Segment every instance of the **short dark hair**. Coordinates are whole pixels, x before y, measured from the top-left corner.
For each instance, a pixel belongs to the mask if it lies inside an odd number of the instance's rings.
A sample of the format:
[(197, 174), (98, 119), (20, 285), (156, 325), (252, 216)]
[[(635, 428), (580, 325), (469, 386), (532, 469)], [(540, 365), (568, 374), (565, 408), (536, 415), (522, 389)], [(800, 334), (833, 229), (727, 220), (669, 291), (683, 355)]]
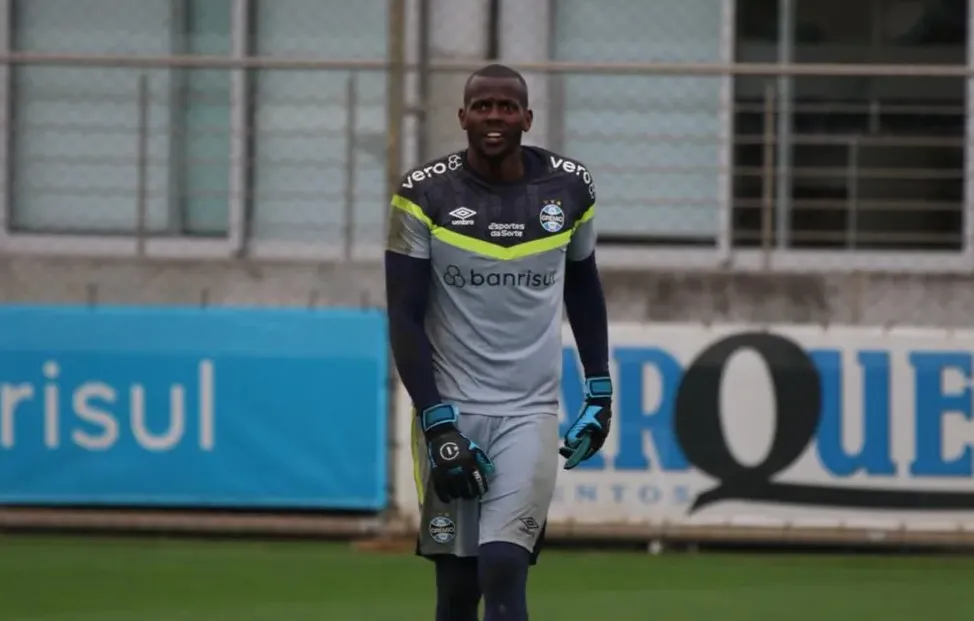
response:
[(468, 78), (465, 84), (464, 91), (464, 104), (469, 103), (469, 88), (474, 79), (478, 77), (493, 78), (514, 79), (519, 82), (524, 92), (523, 100), (519, 103), (526, 107), (528, 104), (528, 88), (525, 80), (521, 73), (510, 67), (502, 64), (494, 63), (485, 66), (472, 73)]

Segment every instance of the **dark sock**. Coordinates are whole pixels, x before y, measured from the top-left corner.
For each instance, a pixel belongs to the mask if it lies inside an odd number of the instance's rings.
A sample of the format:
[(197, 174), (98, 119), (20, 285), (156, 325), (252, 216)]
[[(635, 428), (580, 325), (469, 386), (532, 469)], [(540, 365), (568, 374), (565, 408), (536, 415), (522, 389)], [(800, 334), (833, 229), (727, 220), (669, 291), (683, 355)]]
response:
[(478, 560), (474, 557), (465, 558), (446, 556), (435, 559), (437, 603), (435, 621), (478, 621), (478, 608), (481, 595), (478, 579)]
[(479, 550), (479, 571), (480, 585), (485, 601), (485, 612), (484, 621), (528, 621), (527, 600), (527, 578), (530, 561), (530, 552), (520, 546), (505, 542), (491, 542), (481, 546)]

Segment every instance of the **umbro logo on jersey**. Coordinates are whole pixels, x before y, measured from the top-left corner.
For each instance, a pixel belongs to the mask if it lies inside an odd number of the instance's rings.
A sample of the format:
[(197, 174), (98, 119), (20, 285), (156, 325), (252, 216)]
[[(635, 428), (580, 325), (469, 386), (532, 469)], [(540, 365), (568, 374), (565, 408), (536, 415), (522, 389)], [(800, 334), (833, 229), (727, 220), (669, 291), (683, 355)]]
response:
[(448, 215), (452, 216), (454, 219), (451, 223), (455, 226), (469, 226), (474, 224), (473, 218), (476, 214), (476, 212), (466, 207), (461, 206), (449, 212)]

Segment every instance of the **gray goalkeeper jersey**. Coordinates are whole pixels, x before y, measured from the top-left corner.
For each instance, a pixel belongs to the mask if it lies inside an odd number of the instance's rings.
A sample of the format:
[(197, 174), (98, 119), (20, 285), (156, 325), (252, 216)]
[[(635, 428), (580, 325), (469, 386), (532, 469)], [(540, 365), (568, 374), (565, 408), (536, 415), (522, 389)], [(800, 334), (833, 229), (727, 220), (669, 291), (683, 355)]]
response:
[(594, 224), (595, 192), (590, 172), (578, 162), (539, 148), (525, 147), (526, 176), (514, 184), (489, 183), (467, 167), (464, 152), (454, 153), (406, 173), (391, 203), (387, 250), (431, 261), (432, 272), (425, 329), (431, 342), (436, 384), (444, 400), (455, 404), (464, 412), (488, 415), (517, 415), (558, 412), (562, 354), (563, 297), (565, 260), (584, 260), (594, 251), (596, 239)]

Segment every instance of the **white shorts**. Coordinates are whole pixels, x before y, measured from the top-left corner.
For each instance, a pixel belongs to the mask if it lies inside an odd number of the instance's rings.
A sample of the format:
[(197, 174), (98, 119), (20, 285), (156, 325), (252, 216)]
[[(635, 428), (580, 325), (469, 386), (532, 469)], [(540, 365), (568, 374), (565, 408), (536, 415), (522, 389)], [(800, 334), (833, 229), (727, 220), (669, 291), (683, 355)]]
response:
[(532, 562), (536, 561), (540, 550), (548, 511), (553, 497), (558, 472), (559, 420), (555, 413), (517, 416), (490, 416), (464, 413), (460, 415), (458, 426), (461, 432), (481, 447), (495, 464), (495, 471), (488, 481), (488, 493), (480, 500), (457, 500), (443, 504), (433, 491), (429, 478), (429, 464), (426, 454), (425, 440), (418, 419), (413, 427), (413, 454), (417, 492), (421, 508), (421, 520), (416, 553), (425, 557), (448, 555), (463, 557), (477, 556), (480, 545), (491, 542), (510, 542), (532, 551)]

